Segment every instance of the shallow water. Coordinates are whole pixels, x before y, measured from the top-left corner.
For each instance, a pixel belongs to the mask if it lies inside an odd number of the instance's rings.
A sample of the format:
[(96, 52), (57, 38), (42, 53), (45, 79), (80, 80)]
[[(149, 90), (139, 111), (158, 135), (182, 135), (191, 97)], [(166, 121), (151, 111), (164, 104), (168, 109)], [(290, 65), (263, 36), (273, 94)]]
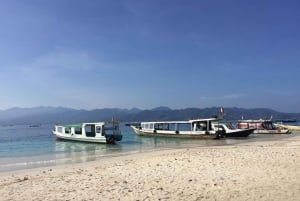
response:
[(9, 126), (0, 126), (0, 172), (12, 170), (17, 170), (61, 164), (78, 163), (103, 159), (114, 156), (131, 154), (134, 153), (148, 151), (155, 149), (186, 148), (191, 147), (199, 147), (233, 145), (250, 141), (269, 140), (280, 139), (289, 137), (292, 135), (257, 135), (251, 134), (248, 138), (238, 139), (203, 140), (195, 139), (181, 139), (173, 138), (151, 137), (141, 137), (136, 135), (131, 128), (121, 124), (121, 129), (123, 136), (122, 141), (114, 145), (107, 144), (89, 143), (66, 141), (58, 141), (52, 133), (53, 125), (42, 125), (39, 127), (31, 127), (28, 125), (11, 125)]

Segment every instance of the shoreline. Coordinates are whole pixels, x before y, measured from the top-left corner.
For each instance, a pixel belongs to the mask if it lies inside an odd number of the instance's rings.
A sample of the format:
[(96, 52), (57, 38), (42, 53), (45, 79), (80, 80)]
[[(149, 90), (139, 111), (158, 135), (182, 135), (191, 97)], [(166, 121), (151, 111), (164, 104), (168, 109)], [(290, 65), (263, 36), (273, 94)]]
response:
[[(104, 145), (104, 149), (98, 149), (98, 147), (92, 144), (79, 144), (78, 146), (81, 146), (82, 152), (69, 153), (69, 152), (64, 153), (64, 152), (56, 154), (51, 153), (47, 154), (36, 155), (22, 156), (14, 156), (7, 158), (0, 158), (0, 173), (5, 172), (17, 171), (34, 169), (39, 168), (49, 168), (62, 165), (71, 164), (82, 163), (86, 163), (92, 161), (105, 160), (111, 157), (116, 157), (126, 155), (136, 154), (167, 149), (177, 149), (198, 147), (202, 147), (225, 146), (232, 145), (230, 146), (238, 145), (242, 143), (250, 143), (254, 141), (276, 141), (295, 136), (296, 135), (259, 135), (255, 137), (253, 133), (252, 136), (245, 138), (234, 138), (215, 140), (204, 140), (186, 139), (178, 141), (171, 141), (175, 139), (165, 138), (161, 138), (157, 139), (152, 137), (142, 137), (142, 138), (158, 140), (159, 142), (163, 142), (159, 145), (154, 145), (147, 147), (126, 147), (121, 149), (116, 151), (112, 151), (113, 149), (108, 148)], [(70, 149), (78, 145), (75, 143), (73, 144), (69, 144)], [(125, 146), (121, 144), (119, 144), (115, 146)], [(88, 149), (84, 147), (93, 147)], [(68, 141), (64, 142), (68, 144)]]
[(246, 142), (234, 145), (155, 150), (127, 155), (113, 157), (84, 163), (70, 164), (0, 173), (0, 193), (3, 200), (110, 200), (204, 200), (300, 200), (300, 136), (296, 135), (281, 140), (269, 141)]

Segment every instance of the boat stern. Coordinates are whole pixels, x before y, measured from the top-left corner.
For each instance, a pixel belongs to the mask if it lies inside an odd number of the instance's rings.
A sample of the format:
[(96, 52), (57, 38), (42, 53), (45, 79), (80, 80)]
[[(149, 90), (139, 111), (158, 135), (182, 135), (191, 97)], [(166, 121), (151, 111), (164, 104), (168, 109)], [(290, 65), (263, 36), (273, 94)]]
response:
[(108, 144), (112, 144), (116, 142), (117, 141), (121, 141), (123, 137), (124, 136), (120, 133), (122, 132), (116, 132), (112, 134), (107, 134), (105, 135), (106, 141)]

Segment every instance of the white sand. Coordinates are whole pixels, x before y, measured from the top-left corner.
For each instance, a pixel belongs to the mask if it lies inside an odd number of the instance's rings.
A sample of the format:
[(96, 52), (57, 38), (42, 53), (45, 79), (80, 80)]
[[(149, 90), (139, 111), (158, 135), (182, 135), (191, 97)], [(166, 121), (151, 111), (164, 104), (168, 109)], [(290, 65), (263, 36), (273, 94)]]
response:
[(212, 147), (156, 151), (148, 153), (142, 153), (126, 156), (115, 157), (104, 161), (98, 161), (81, 164), (59, 166), (4, 173), (0, 174), (0, 200), (101, 200), (203, 200), (271, 200), (286, 201), (295, 200), (300, 201), (300, 135), (294, 137), (282, 139), (281, 141), (245, 143), (234, 146), (218, 146)]

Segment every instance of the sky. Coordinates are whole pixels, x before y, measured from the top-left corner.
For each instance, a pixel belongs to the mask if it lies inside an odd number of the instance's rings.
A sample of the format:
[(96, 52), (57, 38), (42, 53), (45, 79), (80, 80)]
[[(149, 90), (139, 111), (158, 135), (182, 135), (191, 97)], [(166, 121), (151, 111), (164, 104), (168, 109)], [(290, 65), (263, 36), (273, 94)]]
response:
[(0, 111), (13, 107), (60, 106), (78, 109), (115, 108), (134, 108), (149, 109), (161, 106), (167, 106), (174, 109), (193, 107), (202, 108), (217, 106), (251, 108), (268, 108), (283, 112), (300, 112), (300, 2), (296, 0), (255, 0), (249, 1), (229, 0), (76, 0), (0, 0)]

